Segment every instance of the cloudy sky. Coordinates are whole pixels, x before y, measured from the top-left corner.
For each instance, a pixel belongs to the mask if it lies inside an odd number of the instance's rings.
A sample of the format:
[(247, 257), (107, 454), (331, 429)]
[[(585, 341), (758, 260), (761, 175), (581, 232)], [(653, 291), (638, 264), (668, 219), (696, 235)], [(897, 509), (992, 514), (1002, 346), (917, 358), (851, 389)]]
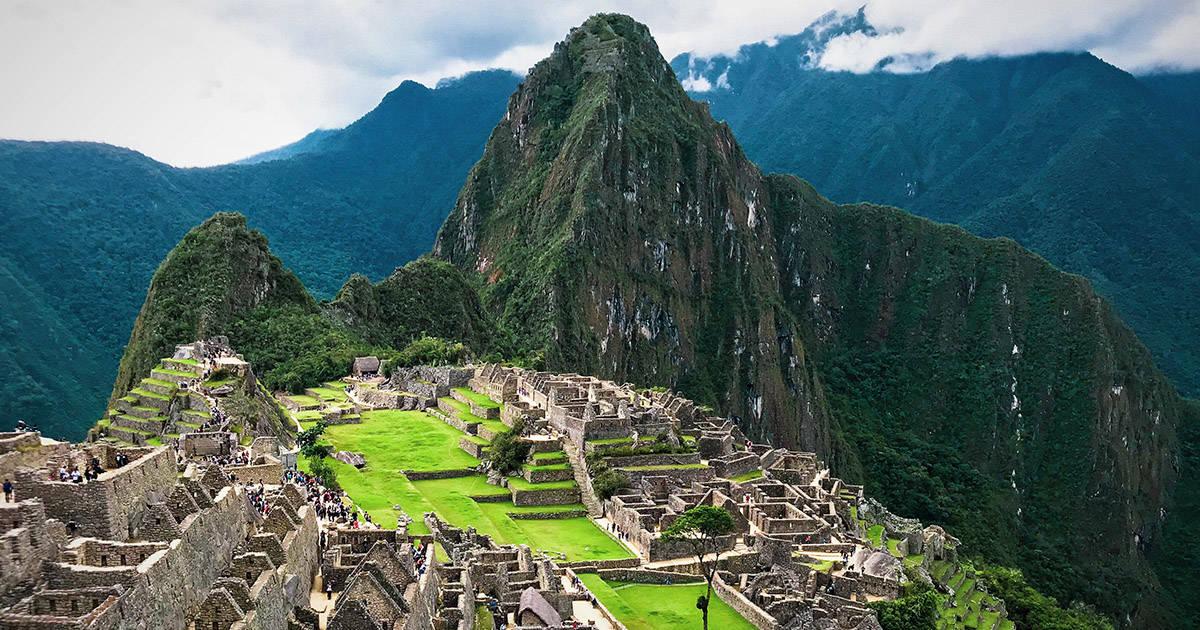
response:
[[(573, 26), (598, 11), (623, 11), (648, 24), (667, 58), (688, 50), (707, 55), (735, 52), (739, 45), (799, 31), (827, 10), (854, 11), (864, 0), (688, 0), (541, 2), (467, 0), (449, 3), (334, 0), (323, 2), (244, 2), (232, 0), (125, 0), (93, 1), (0, 0), (0, 138), (93, 140), (131, 147), (162, 161), (183, 166), (220, 164), (293, 141), (313, 129), (343, 126), (364, 113), (401, 80), (414, 79), (427, 84), (474, 69), (501, 67), (524, 72)], [(912, 55), (937, 61), (958, 56), (1010, 55), (1049, 50), (1089, 50), (1113, 64), (1133, 72), (1200, 68), (1200, 0), (871, 0), (866, 15), (884, 35), (875, 38), (847, 37), (833, 42), (821, 63), (833, 70), (865, 71), (886, 55)]]

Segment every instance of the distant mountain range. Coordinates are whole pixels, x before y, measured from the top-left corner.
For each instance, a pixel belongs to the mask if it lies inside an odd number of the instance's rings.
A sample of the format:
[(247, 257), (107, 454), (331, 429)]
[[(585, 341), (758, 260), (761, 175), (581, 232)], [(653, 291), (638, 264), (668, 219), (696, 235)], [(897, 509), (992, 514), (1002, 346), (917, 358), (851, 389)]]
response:
[[(747, 153), (763, 170), (798, 174), (834, 200), (887, 203), (985, 235), (1010, 236), (1057, 265), (1089, 277), (1150, 348), (1157, 362), (1186, 394), (1200, 391), (1200, 236), (1195, 201), (1200, 195), (1200, 127), (1194, 104), (1200, 91), (1197, 73), (1134, 77), (1085, 54), (1053, 54), (949, 62), (919, 74), (826, 72), (818, 67), (824, 43), (840, 33), (874, 31), (861, 15), (826, 17), (801, 34), (743, 48), (735, 57), (676, 57), (671, 66), (694, 98), (709, 102), (714, 117), (727, 121)], [(0, 291), (9, 307), (0, 321), (0, 365), (9, 376), (0, 386), (0, 415), (27, 418), (53, 435), (78, 438), (101, 413), (113, 379), (115, 363), (155, 266), (186, 230), (217, 210), (238, 210), (271, 238), (274, 250), (318, 298), (329, 298), (353, 271), (378, 279), (429, 249), (459, 187), (520, 78), (508, 72), (482, 72), (429, 88), (408, 81), (386, 96), (377, 108), (343, 130), (318, 130), (295, 143), (224, 167), (176, 169), (129, 150), (98, 144), (0, 141)]]
[[(1052, 617), (1023, 616), (1022, 628), (1098, 628), (1091, 605), (1123, 627), (1192, 628), (1199, 617), (1193, 527), (1198, 517), (1200, 404), (1180, 397), (1145, 347), (1085, 278), (1062, 271), (1009, 239), (987, 239), (883, 205), (834, 203), (794, 175), (764, 174), (744, 153), (734, 132), (687, 95), (643, 24), (621, 15), (596, 15), (571, 33), (513, 92), (437, 235), (432, 256), (415, 260), (376, 284), (354, 275), (331, 302), (318, 304), (240, 215), (219, 213), (188, 233), (157, 269), (127, 346), (113, 392), (119, 396), (176, 343), (208, 334), (225, 334), (253, 363), (267, 387), (297, 389), (342, 374), (355, 354), (397, 355), (395, 349), (425, 334), (465, 341), (478, 355), (675, 389), (774, 444), (816, 451), (841, 474), (902, 514), (945, 525), (963, 540), (966, 555), (1024, 570), (1031, 584), (1063, 605)], [(711, 79), (736, 87), (736, 71)]]
[(299, 142), (227, 167), (177, 169), (126, 149), (93, 143), (0, 141), (0, 292), (6, 304), (0, 323), (0, 365), (7, 377), (0, 383), (0, 418), (27, 419), (50, 435), (78, 439), (102, 412), (122, 349), (155, 266), (188, 229), (218, 210), (239, 210), (252, 224), (270, 234), (276, 249), (317, 297), (331, 297), (353, 271), (379, 278), (428, 250), (456, 192), (520, 78), (504, 71), (474, 73), (430, 89), (408, 81), (387, 95), (374, 110), (344, 129), (315, 132)]
[(825, 44), (835, 36), (856, 32), (871, 36), (876, 32), (861, 13), (826, 16), (800, 34), (741, 48), (736, 55), (700, 58), (685, 53), (671, 63), (693, 97), (709, 103), (714, 116), (729, 123), (750, 157), (765, 171), (798, 174), (834, 200), (886, 203), (935, 220), (958, 224), (981, 236), (1009, 236), (1064, 269), (1089, 277), (1102, 295), (1110, 298), (1183, 392), (1200, 393), (1200, 110), (1200, 73), (1135, 77), (1084, 52), (951, 61), (916, 74), (827, 72), (818, 66)]

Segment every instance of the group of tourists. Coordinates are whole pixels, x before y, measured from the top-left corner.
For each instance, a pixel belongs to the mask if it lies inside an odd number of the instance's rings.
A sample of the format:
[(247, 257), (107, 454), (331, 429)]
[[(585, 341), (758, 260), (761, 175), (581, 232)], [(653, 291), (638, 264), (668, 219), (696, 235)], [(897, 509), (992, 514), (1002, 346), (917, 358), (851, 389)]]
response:
[(37, 426), (30, 425), (23, 419), (19, 419), (16, 424), (15, 428), (15, 432), (38, 432), (39, 430)]
[(364, 512), (360, 521), (360, 512), (347, 504), (345, 492), (337, 489), (328, 488), (321, 484), (317, 478), (298, 470), (287, 470), (285, 474), (285, 482), (297, 484), (304, 492), (308, 502), (314, 509), (320, 519), (355, 529), (376, 527), (368, 514)]
[[(78, 465), (62, 463), (57, 470), (51, 470), (49, 477), (51, 481), (68, 482), (77, 484), (86, 483), (97, 479), (104, 470), (101, 466), (98, 458), (92, 457), (89, 463), (81, 471)], [(125, 457), (118, 453), (118, 458)], [(119, 462), (118, 465), (124, 465)]]
[(260, 482), (256, 487), (252, 484), (246, 485), (246, 495), (252, 506), (263, 518), (267, 517), (270, 513), (271, 507), (266, 498), (264, 485)]
[(209, 463), (219, 465), (223, 468), (249, 465), (251, 460), (249, 452), (242, 449), (235, 449), (228, 454), (219, 456), (210, 454), (207, 458)]

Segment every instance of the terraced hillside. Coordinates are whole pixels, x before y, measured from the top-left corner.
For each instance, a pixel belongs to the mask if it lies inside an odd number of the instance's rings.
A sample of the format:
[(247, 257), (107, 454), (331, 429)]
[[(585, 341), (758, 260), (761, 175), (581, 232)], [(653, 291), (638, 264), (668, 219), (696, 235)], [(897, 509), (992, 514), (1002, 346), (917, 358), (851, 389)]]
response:
[[(451, 525), (473, 528), (504, 543), (524, 543), (572, 562), (628, 558), (633, 555), (588, 519), (569, 465), (557, 443), (548, 442), (504, 487), (488, 484), (486, 476), (475, 471), (495, 438), (510, 428), (500, 420), (500, 403), (461, 387), (426, 411), (376, 410), (362, 412), (359, 420), (325, 427), (323, 441), (335, 451), (362, 453), (367, 464), (360, 469), (333, 458), (328, 460), (351, 499), (383, 527), (395, 527), (403, 518), (410, 533), (427, 533), (422, 514), (433, 511)], [(300, 415), (314, 411), (307, 408), (293, 414), (305, 429), (316, 425), (317, 417)]]

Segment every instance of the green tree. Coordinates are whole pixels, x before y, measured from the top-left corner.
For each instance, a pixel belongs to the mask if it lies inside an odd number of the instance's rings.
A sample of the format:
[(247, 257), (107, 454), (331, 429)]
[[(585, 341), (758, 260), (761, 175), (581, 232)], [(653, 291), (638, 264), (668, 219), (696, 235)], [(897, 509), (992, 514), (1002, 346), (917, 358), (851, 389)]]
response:
[(661, 537), (668, 541), (683, 541), (690, 545), (699, 562), (707, 586), (705, 595), (698, 598), (696, 606), (701, 610), (704, 630), (708, 630), (709, 605), (711, 600), (712, 586), (719, 563), (719, 557), (721, 550), (721, 538), (735, 531), (735, 524), (731, 515), (723, 509), (706, 505), (701, 505), (690, 509), (677, 518)]
[(328, 425), (324, 420), (318, 420), (313, 426), (300, 432), (297, 436), (297, 442), (303, 455), (310, 458), (314, 456), (319, 449), (318, 440), (322, 436)]
[(593, 481), (593, 488), (598, 496), (602, 499), (609, 499), (619, 491), (630, 486), (630, 482), (628, 477), (624, 472), (614, 469), (607, 469), (597, 474)]
[(332, 488), (337, 486), (337, 477), (336, 472), (330, 463), (322, 456), (314, 459), (310, 460), (310, 474), (314, 477), (319, 480), (322, 485)]
[(930, 590), (926, 590), (921, 593), (900, 598), (893, 601), (883, 601), (873, 602), (869, 605), (876, 613), (881, 626), (885, 630), (935, 630), (938, 616), (938, 595)]
[(506, 475), (517, 471), (530, 454), (530, 444), (520, 439), (523, 428), (523, 423), (519, 422), (514, 425), (512, 429), (497, 436), (493, 441), (487, 456), (492, 468)]

